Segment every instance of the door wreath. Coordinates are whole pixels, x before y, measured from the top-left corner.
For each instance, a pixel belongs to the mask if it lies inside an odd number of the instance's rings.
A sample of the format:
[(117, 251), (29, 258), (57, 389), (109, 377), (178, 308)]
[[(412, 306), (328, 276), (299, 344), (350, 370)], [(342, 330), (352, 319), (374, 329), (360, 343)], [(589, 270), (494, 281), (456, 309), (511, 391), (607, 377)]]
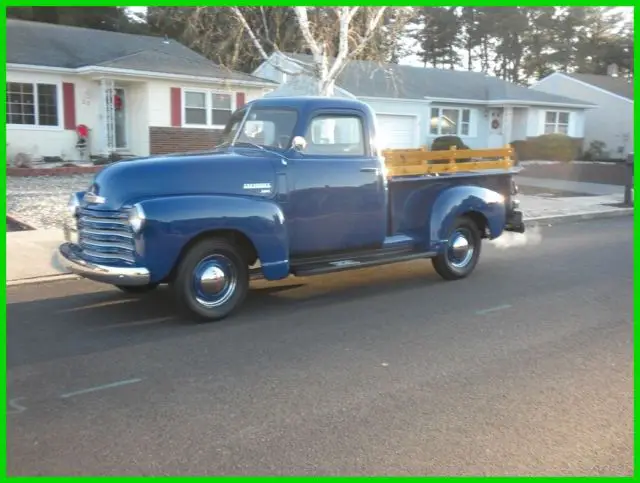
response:
[(500, 124), (499, 120), (498, 119), (494, 119), (493, 121), (492, 119), (491, 125), (492, 129), (497, 130), (499, 128)]

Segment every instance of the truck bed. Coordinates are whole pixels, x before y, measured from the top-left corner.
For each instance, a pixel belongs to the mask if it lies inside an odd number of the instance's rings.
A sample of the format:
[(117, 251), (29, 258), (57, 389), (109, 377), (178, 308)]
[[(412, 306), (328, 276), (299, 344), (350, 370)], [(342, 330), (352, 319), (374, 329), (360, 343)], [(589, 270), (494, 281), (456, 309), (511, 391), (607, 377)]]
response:
[(512, 148), (508, 146), (500, 149), (459, 150), (454, 147), (448, 150), (440, 151), (428, 151), (422, 148), (401, 150), (390, 150), (383, 152), (387, 171), (386, 175), (389, 180), (399, 180), (410, 178), (421, 177), (427, 175), (439, 175), (459, 173), (473, 173), (484, 174), (488, 172), (510, 172), (513, 167)]
[(403, 150), (393, 150), (384, 152), (389, 192), (389, 235), (403, 234), (408, 236), (424, 233), (427, 222), (424, 211), (424, 206), (431, 206), (441, 190), (457, 185), (476, 186), (493, 190), (508, 198), (511, 193), (512, 176), (520, 170), (513, 166), (511, 147), (501, 149), (467, 150), (427, 151), (423, 149)]

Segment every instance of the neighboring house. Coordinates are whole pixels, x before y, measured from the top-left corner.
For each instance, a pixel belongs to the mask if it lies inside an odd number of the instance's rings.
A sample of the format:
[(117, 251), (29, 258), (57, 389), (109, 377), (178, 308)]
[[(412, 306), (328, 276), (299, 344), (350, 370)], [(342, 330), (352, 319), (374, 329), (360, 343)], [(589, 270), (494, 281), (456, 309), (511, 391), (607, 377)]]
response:
[[(365, 61), (351, 61), (337, 79), (335, 96), (354, 97), (369, 104), (377, 114), (378, 131), (383, 135), (382, 146), (393, 148), (417, 147), (430, 144), (437, 136), (457, 135), (471, 148), (501, 147), (511, 142), (552, 132), (561, 132), (575, 138), (583, 138), (585, 109), (592, 107), (591, 103), (536, 91), (475, 72), (425, 68), (394, 64), (381, 64)], [(302, 54), (274, 54), (253, 72), (254, 76), (272, 80), (282, 85), (266, 96), (282, 96), (300, 94), (313, 94), (313, 85), (306, 66), (311, 62), (311, 56)], [(289, 73), (303, 73), (298, 75), (285, 74), (275, 66), (279, 66)]]
[(614, 158), (623, 158), (633, 150), (634, 114), (633, 84), (625, 79), (608, 75), (554, 73), (541, 80), (531, 87), (534, 91), (566, 95), (598, 106), (586, 112), (585, 121), (585, 136), (583, 148), (587, 151), (592, 142), (603, 142), (608, 156)]
[(61, 156), (69, 160), (78, 159), (76, 127), (85, 124), (89, 129), (89, 149), (91, 154), (107, 154), (115, 151), (132, 155), (143, 155), (209, 148), (213, 146), (232, 111), (252, 99), (262, 97), (265, 91), (276, 87), (270, 81), (220, 67), (176, 41), (160, 38), (9, 19), (7, 23), (7, 92), (6, 109), (8, 153), (24, 152), (39, 156)]

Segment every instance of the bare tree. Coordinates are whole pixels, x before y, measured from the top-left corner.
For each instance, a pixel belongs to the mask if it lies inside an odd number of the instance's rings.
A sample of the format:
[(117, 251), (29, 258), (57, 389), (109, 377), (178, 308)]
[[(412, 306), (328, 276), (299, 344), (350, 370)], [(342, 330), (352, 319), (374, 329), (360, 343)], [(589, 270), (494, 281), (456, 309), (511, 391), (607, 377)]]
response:
[[(352, 22), (361, 7), (324, 7), (320, 8), (302, 7), (293, 7), (300, 32), (313, 60), (309, 63), (294, 59), (289, 59), (300, 66), (305, 73), (309, 74), (315, 79), (317, 94), (327, 96), (333, 95), (336, 80), (348, 63), (364, 49), (381, 27), (381, 21), (387, 7), (364, 7), (369, 15), (364, 16), (364, 28), (354, 28)], [(261, 41), (249, 24), (241, 10), (232, 6), (232, 10), (261, 56), (266, 61), (271, 61), (266, 49), (280, 53), (277, 43), (270, 39), (267, 30), (265, 38)], [(276, 69), (290, 75), (295, 75), (300, 72), (286, 70), (283, 66), (272, 64)]]

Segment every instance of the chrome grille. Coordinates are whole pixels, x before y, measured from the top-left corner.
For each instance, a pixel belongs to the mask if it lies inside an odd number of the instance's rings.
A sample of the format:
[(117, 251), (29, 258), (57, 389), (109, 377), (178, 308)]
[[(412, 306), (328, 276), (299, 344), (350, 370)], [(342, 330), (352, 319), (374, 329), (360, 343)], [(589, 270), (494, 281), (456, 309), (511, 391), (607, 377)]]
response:
[(104, 263), (123, 262), (131, 264), (135, 263), (135, 247), (133, 233), (127, 219), (128, 214), (115, 211), (101, 211), (85, 209), (80, 209), (78, 213), (78, 242), (84, 256), (89, 259)]

